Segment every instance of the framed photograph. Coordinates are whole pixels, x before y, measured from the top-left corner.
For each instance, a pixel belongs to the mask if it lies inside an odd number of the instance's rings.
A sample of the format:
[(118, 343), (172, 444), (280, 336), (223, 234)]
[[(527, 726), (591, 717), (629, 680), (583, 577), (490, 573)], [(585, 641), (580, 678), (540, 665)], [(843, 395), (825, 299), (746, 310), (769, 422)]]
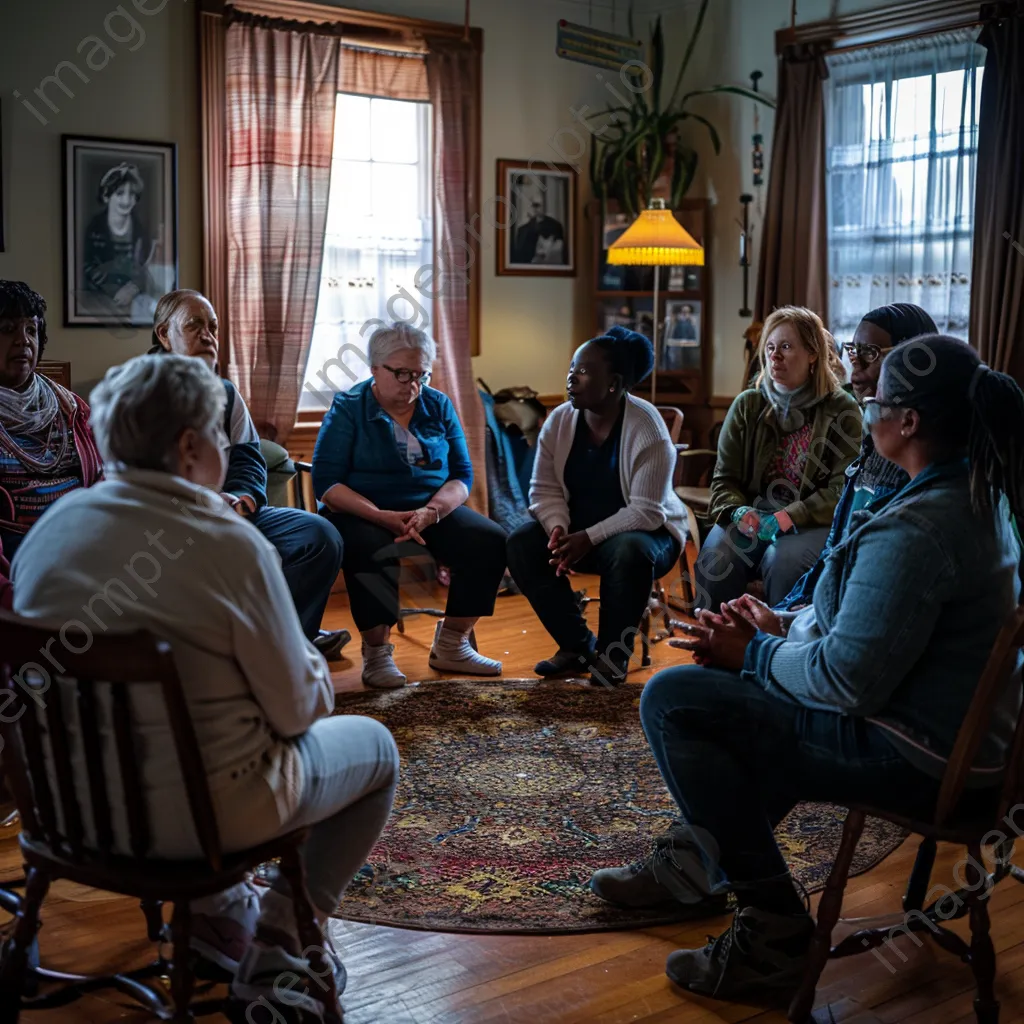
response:
[(616, 325), (623, 326), (643, 334), (653, 339), (653, 328), (654, 320), (652, 299), (645, 297), (626, 297), (619, 299), (605, 299), (600, 303), (599, 322), (605, 331)]
[(692, 370), (699, 370), (701, 365), (702, 303), (697, 300), (666, 300), (664, 319), (661, 330), (659, 361), (659, 370), (668, 372)]
[(576, 239), (576, 201), (577, 173), (570, 165), (508, 160), (498, 160), (497, 165), (497, 194), (503, 220), (497, 224), (497, 275), (552, 276), (575, 276), (577, 266)]
[(156, 304), (161, 295), (178, 287), (176, 144), (63, 135), (65, 326), (151, 326)]

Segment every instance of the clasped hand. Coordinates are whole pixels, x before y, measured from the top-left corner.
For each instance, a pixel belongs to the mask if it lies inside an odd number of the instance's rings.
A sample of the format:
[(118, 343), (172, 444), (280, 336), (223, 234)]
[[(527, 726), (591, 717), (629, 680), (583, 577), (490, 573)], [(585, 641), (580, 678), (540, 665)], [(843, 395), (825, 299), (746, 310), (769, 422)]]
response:
[(434, 509), (424, 507), (406, 512), (382, 511), (378, 520), (380, 524), (395, 534), (396, 543), (412, 540), (421, 545), (426, 545), (421, 533), (427, 528), (436, 524), (437, 518)]
[(768, 605), (746, 593), (738, 599), (723, 605), (719, 614), (705, 609), (699, 613), (697, 625), (689, 627), (692, 639), (669, 640), (670, 646), (692, 652), (696, 664), (739, 672), (743, 667), (749, 643), (758, 630), (780, 636), (784, 635), (782, 620)]
[(553, 556), (548, 563), (555, 566), (557, 576), (572, 574), (571, 566), (584, 557), (594, 545), (585, 531), (578, 531), (567, 535), (563, 527), (557, 525), (551, 532), (547, 548), (552, 552)]

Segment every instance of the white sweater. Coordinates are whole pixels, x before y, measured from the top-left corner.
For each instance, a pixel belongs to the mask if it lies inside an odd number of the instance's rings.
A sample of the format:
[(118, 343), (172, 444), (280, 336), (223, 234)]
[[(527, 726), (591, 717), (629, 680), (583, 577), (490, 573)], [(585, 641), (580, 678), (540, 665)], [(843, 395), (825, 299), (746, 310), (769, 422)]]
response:
[[(586, 530), (590, 539), (595, 546), (614, 535), (628, 531), (653, 531), (664, 525), (683, 545), (687, 536), (685, 512), (671, 485), (677, 455), (662, 416), (652, 404), (627, 394), (619, 455), (620, 482), (626, 505), (611, 516)], [(547, 417), (538, 439), (538, 448), (530, 488), (530, 510), (549, 535), (557, 525), (567, 530), (569, 526), (568, 492), (564, 483), (564, 472), (575, 434), (579, 412), (567, 401), (559, 406)]]

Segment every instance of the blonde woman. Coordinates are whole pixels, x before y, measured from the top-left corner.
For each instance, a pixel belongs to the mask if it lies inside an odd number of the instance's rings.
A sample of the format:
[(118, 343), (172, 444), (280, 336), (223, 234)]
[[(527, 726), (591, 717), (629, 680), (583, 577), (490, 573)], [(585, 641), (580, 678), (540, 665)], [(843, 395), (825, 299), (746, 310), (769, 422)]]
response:
[(861, 414), (855, 399), (842, 389), (833, 339), (816, 313), (803, 307), (786, 306), (773, 311), (765, 321), (758, 350), (759, 373), (753, 387), (735, 398), (721, 431), (717, 463), (712, 482), (709, 515), (714, 524), (697, 560), (695, 579), (698, 607), (717, 611), (722, 603), (739, 597), (755, 578), (763, 578), (767, 603), (772, 605), (783, 599), (802, 574), (814, 564), (826, 540), (835, 507), (844, 484), (846, 469), (857, 455), (862, 437)]

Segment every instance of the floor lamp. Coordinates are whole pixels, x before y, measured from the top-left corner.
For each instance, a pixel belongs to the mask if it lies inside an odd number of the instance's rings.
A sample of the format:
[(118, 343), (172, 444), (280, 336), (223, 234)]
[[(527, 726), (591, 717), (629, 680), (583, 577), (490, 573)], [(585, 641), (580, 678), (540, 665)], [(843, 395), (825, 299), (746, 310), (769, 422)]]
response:
[(658, 304), (660, 267), (681, 265), (704, 266), (704, 249), (679, 223), (666, 207), (664, 199), (653, 199), (648, 209), (642, 212), (628, 229), (609, 247), (607, 261), (611, 265), (649, 266), (654, 268), (653, 331), (653, 343), (655, 358), (651, 387), (651, 402), (656, 405), (659, 358), (659, 324), (660, 318)]

